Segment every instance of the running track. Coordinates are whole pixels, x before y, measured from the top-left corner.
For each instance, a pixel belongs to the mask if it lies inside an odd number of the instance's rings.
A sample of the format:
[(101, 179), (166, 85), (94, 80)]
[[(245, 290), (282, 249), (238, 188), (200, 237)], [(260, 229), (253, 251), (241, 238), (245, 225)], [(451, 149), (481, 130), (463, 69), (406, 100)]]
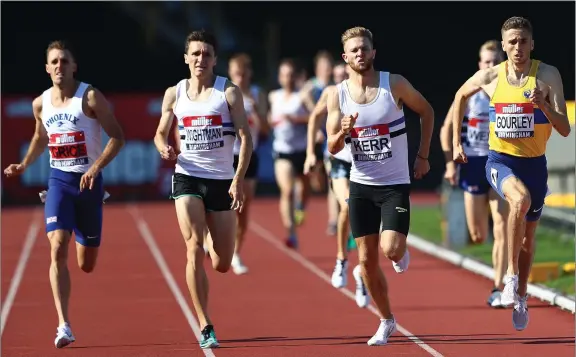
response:
[[(323, 200), (315, 199), (310, 204), (305, 224), (300, 228), (301, 246), (298, 254), (285, 249), (281, 243), (283, 237), (276, 200), (260, 200), (253, 206), (251, 226), (243, 257), (251, 272), (243, 276), (209, 272), (211, 294), (210, 309), (222, 348), (202, 352), (196, 341), (197, 327), (184, 277), (185, 252), (172, 205), (168, 203), (140, 204), (136, 206), (109, 204), (105, 206), (104, 244), (96, 271), (88, 275), (80, 271), (75, 264), (74, 244), (70, 245), (70, 265), (73, 288), (72, 293), (71, 316), (77, 342), (61, 351), (52, 346), (57, 321), (48, 280), (49, 246), (44, 235), (42, 217), (32, 209), (3, 209), (2, 214), (2, 317), (9, 316), (2, 323), (2, 357), (39, 356), (80, 356), (84, 357), (127, 356), (151, 357), (202, 356), (313, 356), (317, 357), (356, 356), (553, 356), (574, 356), (574, 316), (536, 300), (530, 300), (531, 323), (526, 331), (519, 333), (512, 328), (510, 310), (493, 310), (484, 306), (490, 281), (413, 250), (410, 270), (404, 275), (395, 274), (388, 261), (382, 260), (391, 291), (392, 306), (401, 328), (384, 347), (368, 347), (365, 342), (377, 329), (379, 320), (370, 309), (358, 309), (353, 298), (354, 283), (350, 273), (348, 288), (344, 293), (331, 287), (329, 279), (335, 258), (335, 238), (325, 236), (326, 209)], [(351, 268), (356, 264), (356, 256), (350, 256)]]

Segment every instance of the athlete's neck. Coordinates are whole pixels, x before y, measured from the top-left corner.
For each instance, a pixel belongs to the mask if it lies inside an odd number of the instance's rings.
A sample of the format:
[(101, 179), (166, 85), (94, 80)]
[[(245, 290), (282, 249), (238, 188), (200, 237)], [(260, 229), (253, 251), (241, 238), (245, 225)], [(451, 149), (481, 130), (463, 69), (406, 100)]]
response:
[(54, 95), (63, 101), (68, 98), (72, 98), (74, 96), (78, 86), (78, 82), (74, 79), (58, 84), (54, 83), (53, 86), (53, 91)]
[(188, 80), (189, 84), (189, 89), (194, 93), (198, 94), (200, 93), (204, 90), (213, 86), (215, 79), (216, 76), (214, 74), (210, 74), (205, 76), (199, 77), (192, 75), (190, 79)]
[(507, 61), (508, 67), (508, 75), (512, 77), (514, 77), (518, 80), (522, 79), (522, 78), (527, 76), (529, 73), (531, 65), (531, 59), (529, 59), (523, 63), (515, 63), (509, 60)]
[(363, 73), (359, 73), (355, 71), (351, 71), (349, 78), (350, 82), (355, 84), (363, 88), (370, 86), (377, 86), (379, 79), (373, 67)]

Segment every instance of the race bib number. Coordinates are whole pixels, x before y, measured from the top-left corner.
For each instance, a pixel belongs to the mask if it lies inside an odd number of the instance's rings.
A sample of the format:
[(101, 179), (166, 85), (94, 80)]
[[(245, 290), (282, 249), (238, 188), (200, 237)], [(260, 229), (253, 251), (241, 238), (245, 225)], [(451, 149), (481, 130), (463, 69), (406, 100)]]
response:
[(200, 150), (210, 150), (224, 147), (222, 120), (221, 115), (212, 115), (210, 116), (194, 116), (184, 117), (182, 120), (185, 131), (185, 147), (187, 151)]
[(50, 165), (55, 168), (62, 167), (69, 167), (88, 164), (88, 155), (85, 140), (84, 132), (80, 131), (75, 132), (51, 134), (49, 138), (49, 148), (51, 160)]
[(484, 146), (488, 145), (489, 135), (489, 122), (490, 121), (476, 118), (471, 118), (468, 120), (467, 133), (467, 141), (470, 146)]
[(392, 157), (391, 141), (389, 129), (387, 124), (381, 124), (367, 127), (355, 128), (350, 132), (352, 153), (354, 161), (380, 161)]
[(528, 103), (512, 104), (497, 104), (495, 106), (496, 121), (494, 130), (497, 138), (506, 139), (518, 139), (534, 137), (534, 109), (533, 105)]

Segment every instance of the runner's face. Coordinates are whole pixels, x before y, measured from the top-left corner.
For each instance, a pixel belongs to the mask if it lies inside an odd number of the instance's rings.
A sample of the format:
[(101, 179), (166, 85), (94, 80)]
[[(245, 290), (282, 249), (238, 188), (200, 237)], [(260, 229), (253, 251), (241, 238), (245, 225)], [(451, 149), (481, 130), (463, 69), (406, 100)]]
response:
[(284, 64), (280, 66), (279, 71), (279, 76), (278, 80), (281, 87), (286, 89), (287, 88), (291, 89), (295, 88), (296, 76), (294, 68), (290, 65), (288, 64)]
[(204, 42), (194, 41), (189, 43), (188, 53), (184, 55), (185, 63), (188, 64), (191, 74), (197, 77), (201, 77), (207, 74), (211, 75), (213, 73), (213, 69), (216, 64), (216, 57), (213, 46)]
[(502, 59), (498, 53), (494, 51), (490, 50), (483, 50), (480, 54), (479, 69), (483, 69), (492, 67), (498, 64), (502, 61)]
[(503, 49), (506, 52), (508, 59), (517, 64), (522, 64), (530, 59), (530, 54), (534, 47), (534, 43), (532, 37), (529, 32), (521, 29), (511, 29), (503, 33), (503, 39), (502, 43)]
[(251, 75), (250, 70), (244, 66), (241, 65), (236, 62), (232, 62), (229, 66), (229, 76), (232, 82), (237, 85), (242, 86), (249, 83)]
[(49, 51), (47, 58), (46, 71), (50, 76), (53, 83), (58, 84), (73, 79), (74, 74), (76, 70), (76, 64), (69, 51), (56, 49), (53, 49)]
[(318, 77), (325, 78), (329, 78), (332, 74), (332, 65), (330, 61), (328, 59), (324, 58), (320, 58), (317, 63), (316, 66), (316, 76)]
[(338, 65), (334, 67), (333, 74), (334, 82), (337, 84), (341, 83), (344, 80), (348, 78), (348, 75), (347, 70), (345, 65)]
[(376, 52), (373, 48), (370, 40), (364, 37), (355, 37), (348, 40), (344, 45), (344, 53), (342, 56), (345, 62), (349, 65), (351, 69), (358, 73), (364, 73), (372, 68)]

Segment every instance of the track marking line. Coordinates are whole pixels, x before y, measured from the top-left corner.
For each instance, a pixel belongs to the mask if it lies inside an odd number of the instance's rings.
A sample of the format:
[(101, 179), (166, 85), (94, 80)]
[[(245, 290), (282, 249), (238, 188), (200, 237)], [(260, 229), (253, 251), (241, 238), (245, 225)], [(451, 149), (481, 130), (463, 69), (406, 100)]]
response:
[[(142, 238), (148, 247), (164, 278), (167, 284), (174, 296), (199, 343), (201, 339), (201, 332), (199, 324), (192, 312), (186, 300), (178, 286), (164, 258), (148, 225), (136, 205), (127, 205), (127, 209), (134, 221)], [(216, 357), (212, 349), (201, 349), (206, 357)]]
[[(252, 220), (250, 223), (249, 228), (250, 229), (259, 236), (303, 266), (311, 272), (331, 286), (331, 278), (321, 269), (298, 252), (292, 250), (284, 246), (279, 237)], [(397, 323), (397, 330), (432, 356), (437, 357), (445, 357), (440, 353), (414, 335), (408, 330), (399, 324)], [(355, 302), (355, 295), (350, 289), (345, 288), (343, 289), (333, 289), (340, 292)], [(370, 312), (379, 317), (380, 315), (374, 306), (371, 304), (367, 307)]]
[(0, 316), (0, 337), (3, 333), (8, 318), (18, 290), (24, 275), (25, 270), (40, 229), (39, 216), (41, 217), (40, 210), (36, 208), (33, 212), (31, 222), (25, 238), (24, 244), (7, 293), (4, 302), (3, 301)]

